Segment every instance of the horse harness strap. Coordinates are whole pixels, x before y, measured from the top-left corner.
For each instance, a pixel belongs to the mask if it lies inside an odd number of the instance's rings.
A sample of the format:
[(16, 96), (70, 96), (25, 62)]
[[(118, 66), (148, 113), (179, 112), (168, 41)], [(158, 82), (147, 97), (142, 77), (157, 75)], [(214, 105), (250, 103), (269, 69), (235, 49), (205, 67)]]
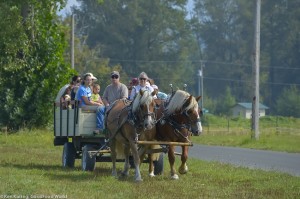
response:
[(187, 129), (189, 133), (190, 126), (186, 124), (180, 124), (172, 119), (171, 118), (172, 115), (166, 115), (162, 114), (164, 115), (156, 122), (160, 121), (160, 122), (162, 125), (166, 123), (167, 122), (174, 130), (174, 134), (178, 136), (176, 137), (181, 137), (185, 139), (189, 142), (191, 142), (188, 138), (189, 134), (185, 135), (182, 134), (180, 130), (183, 129)]

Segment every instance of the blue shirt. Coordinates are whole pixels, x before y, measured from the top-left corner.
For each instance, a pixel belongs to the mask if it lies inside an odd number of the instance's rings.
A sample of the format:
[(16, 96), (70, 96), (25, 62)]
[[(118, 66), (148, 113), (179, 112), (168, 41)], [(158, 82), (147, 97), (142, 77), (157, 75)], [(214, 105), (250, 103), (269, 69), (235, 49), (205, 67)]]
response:
[(77, 92), (76, 97), (77, 100), (81, 101), (80, 106), (80, 107), (85, 106), (86, 106), (86, 105), (82, 97), (84, 96), (88, 98), (89, 102), (91, 99), (90, 100), (91, 96), (91, 91), (90, 87), (85, 87), (84, 85), (80, 85), (80, 86)]

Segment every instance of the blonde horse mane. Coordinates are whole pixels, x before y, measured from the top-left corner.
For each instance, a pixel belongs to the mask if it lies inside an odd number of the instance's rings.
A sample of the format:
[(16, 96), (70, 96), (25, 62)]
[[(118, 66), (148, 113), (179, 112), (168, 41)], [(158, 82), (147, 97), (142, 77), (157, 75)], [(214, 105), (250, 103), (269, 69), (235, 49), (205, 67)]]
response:
[[(181, 109), (184, 104), (186, 101), (190, 96), (190, 94), (182, 90), (177, 90), (174, 95), (171, 99), (167, 107), (166, 108), (166, 114), (169, 115), (170, 115)], [(196, 97), (192, 97), (191, 103), (183, 110), (182, 111), (191, 109), (192, 108), (197, 108), (198, 110), (198, 103), (195, 98)]]
[(133, 104), (132, 108), (133, 112), (136, 112), (140, 104), (145, 104), (149, 105), (152, 101), (153, 100), (153, 96), (151, 94), (148, 90), (144, 90), (146, 91), (143, 91), (143, 95), (140, 94), (140, 92), (138, 92), (136, 97), (135, 98), (133, 102)]

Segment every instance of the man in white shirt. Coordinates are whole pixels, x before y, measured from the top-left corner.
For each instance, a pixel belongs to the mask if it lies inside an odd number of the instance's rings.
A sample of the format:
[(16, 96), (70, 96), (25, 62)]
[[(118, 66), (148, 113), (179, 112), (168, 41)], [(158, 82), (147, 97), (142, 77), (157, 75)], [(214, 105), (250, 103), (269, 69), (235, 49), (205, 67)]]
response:
[(133, 87), (131, 92), (129, 100), (131, 100), (132, 101), (136, 95), (140, 90), (147, 90), (151, 93), (155, 90), (150, 86), (149, 82), (147, 85), (147, 81), (148, 77), (146, 73), (144, 72), (143, 72), (141, 73), (140, 74), (138, 78), (139, 79), (139, 83), (138, 85)]

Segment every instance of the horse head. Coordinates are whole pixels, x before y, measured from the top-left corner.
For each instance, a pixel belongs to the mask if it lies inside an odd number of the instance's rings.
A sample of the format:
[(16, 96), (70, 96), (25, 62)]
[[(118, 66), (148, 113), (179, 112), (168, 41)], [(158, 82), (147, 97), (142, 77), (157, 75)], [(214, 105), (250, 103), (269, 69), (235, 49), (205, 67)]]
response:
[(196, 98), (186, 92), (181, 90), (177, 90), (170, 100), (169, 104), (166, 108), (166, 115), (168, 115), (173, 118), (173, 120), (177, 122), (175, 123), (181, 124), (181, 129), (185, 128), (192, 131), (193, 135), (200, 135), (202, 131), (202, 129), (198, 107), (198, 101), (200, 100), (201, 96), (200, 96)]
[(155, 112), (154, 114), (155, 109), (155, 105), (154, 96), (156, 95), (156, 91), (154, 91), (151, 93), (147, 90), (144, 91), (140, 90), (140, 91), (135, 98), (133, 102), (132, 108), (133, 112), (134, 115), (137, 120), (138, 121), (142, 123), (143, 127), (145, 130), (149, 130), (155, 127), (155, 122), (156, 124), (155, 117)]
[(188, 118), (188, 122), (189, 122), (191, 126), (191, 130), (193, 135), (198, 136), (202, 133), (202, 128), (199, 109), (198, 106), (198, 102), (201, 98), (201, 96), (196, 97), (196, 98), (191, 95), (190, 95), (183, 106), (183, 115), (184, 115)]

